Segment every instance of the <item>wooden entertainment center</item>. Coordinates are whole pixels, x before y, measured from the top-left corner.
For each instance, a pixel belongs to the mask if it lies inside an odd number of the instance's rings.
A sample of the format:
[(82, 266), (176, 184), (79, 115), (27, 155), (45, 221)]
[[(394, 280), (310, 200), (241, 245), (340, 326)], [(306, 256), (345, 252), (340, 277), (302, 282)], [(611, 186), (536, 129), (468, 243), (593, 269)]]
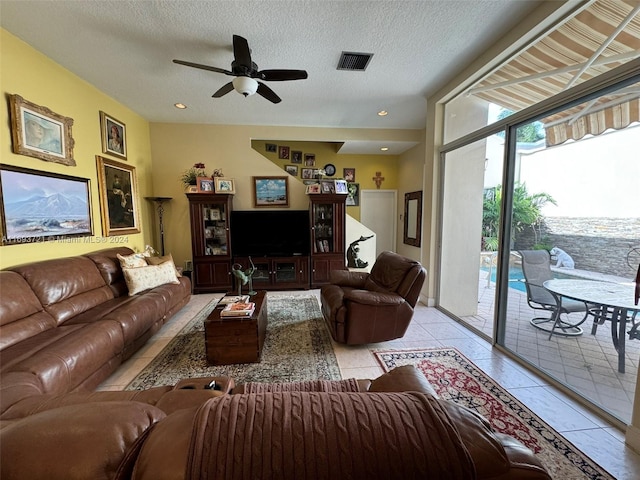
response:
[[(309, 237), (308, 254), (282, 255), (252, 255), (251, 259), (256, 268), (252, 280), (254, 290), (302, 289), (317, 288), (328, 282), (330, 270), (346, 269), (345, 248), (345, 207), (346, 195), (332, 194), (310, 194), (309, 199)], [(192, 277), (194, 293), (224, 292), (235, 291), (232, 265), (240, 264), (245, 271), (250, 265), (248, 255), (234, 255), (232, 248), (234, 232), (230, 229), (233, 194), (187, 193), (190, 214), (193, 270)], [(254, 233), (258, 238), (269, 235), (269, 231)]]

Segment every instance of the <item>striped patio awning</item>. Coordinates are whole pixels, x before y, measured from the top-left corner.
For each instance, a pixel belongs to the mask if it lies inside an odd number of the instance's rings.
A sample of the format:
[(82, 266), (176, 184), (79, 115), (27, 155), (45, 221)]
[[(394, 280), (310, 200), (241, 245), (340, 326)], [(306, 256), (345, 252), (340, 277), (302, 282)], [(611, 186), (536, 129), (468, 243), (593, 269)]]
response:
[[(553, 31), (501, 66), (470, 89), (469, 93), (513, 111), (518, 111), (535, 104), (575, 85), (597, 76), (640, 56), (640, 0), (596, 0), (585, 4), (584, 8)], [(595, 101), (544, 119), (548, 146), (559, 144), (570, 139), (578, 139), (587, 134), (599, 134), (610, 128), (621, 129), (640, 120), (639, 100), (640, 96), (640, 84), (621, 92), (601, 98)]]

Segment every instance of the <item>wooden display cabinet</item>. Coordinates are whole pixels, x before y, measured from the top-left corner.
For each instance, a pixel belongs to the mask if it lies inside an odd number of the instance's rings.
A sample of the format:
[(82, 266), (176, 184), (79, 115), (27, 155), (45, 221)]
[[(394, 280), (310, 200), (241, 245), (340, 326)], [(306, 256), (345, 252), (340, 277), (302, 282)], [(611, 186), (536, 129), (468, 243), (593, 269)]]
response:
[(347, 195), (339, 194), (310, 194), (311, 242), (310, 256), (311, 272), (311, 288), (317, 288), (329, 282), (329, 271), (334, 270), (346, 270), (345, 249), (345, 204)]
[(233, 287), (233, 276), (231, 271), (232, 257), (229, 227), (233, 195), (227, 194), (199, 193), (188, 193), (191, 229), (193, 270), (192, 279), (194, 294), (202, 293), (228, 291)]

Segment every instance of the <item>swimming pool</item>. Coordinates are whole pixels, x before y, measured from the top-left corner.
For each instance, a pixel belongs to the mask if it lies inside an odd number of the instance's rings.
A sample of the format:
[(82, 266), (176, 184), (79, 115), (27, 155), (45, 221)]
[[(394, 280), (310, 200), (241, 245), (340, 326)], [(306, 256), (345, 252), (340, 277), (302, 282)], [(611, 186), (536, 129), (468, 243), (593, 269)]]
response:
[[(509, 271), (509, 287), (522, 292), (526, 292), (526, 287), (524, 281), (524, 275), (521, 266), (510, 266)], [(565, 274), (557, 272), (553, 272), (553, 277), (559, 279), (575, 279), (575, 276)], [(490, 281), (495, 285), (496, 279), (496, 267), (491, 269)], [(481, 267), (481, 270), (485, 272), (489, 272), (489, 267)]]

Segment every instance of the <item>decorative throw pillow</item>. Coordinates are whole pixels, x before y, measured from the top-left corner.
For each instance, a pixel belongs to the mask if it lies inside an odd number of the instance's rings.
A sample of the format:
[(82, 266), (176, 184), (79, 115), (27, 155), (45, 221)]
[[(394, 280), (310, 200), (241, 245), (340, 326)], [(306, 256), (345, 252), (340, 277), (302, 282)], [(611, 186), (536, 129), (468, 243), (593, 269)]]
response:
[(178, 284), (180, 283), (176, 276), (175, 267), (172, 263), (166, 262), (159, 265), (153, 265), (135, 268), (124, 268), (123, 271), (126, 284), (129, 292), (129, 296), (133, 296), (138, 293), (165, 284)]
[(117, 258), (119, 259), (121, 267), (124, 269), (127, 268), (136, 268), (148, 266), (144, 256), (140, 253), (135, 253), (133, 254), (124, 256), (117, 253)]
[(174, 266), (177, 276), (179, 277), (183, 276), (181, 274), (175, 266), (173, 258), (171, 254), (169, 254), (162, 256), (152, 256), (146, 257), (146, 263), (149, 265), (159, 265), (164, 263), (169, 262)]

